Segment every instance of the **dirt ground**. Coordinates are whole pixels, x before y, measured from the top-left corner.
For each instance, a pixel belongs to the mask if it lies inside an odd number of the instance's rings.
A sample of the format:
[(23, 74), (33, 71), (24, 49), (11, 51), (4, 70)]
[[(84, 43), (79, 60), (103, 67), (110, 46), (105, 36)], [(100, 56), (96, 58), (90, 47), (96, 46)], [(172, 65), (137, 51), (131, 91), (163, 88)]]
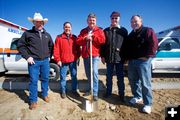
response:
[[(125, 90), (126, 96), (126, 102), (124, 103), (120, 102), (118, 98), (117, 92), (116, 77), (114, 77), (113, 94), (111, 98), (106, 99), (102, 97), (104, 92), (105, 91), (100, 91), (99, 94), (98, 106), (98, 110), (88, 114), (85, 110), (85, 102), (86, 98), (81, 95), (85, 92), (79, 90), (81, 97), (76, 97), (72, 95), (69, 91), (67, 94), (67, 98), (63, 100), (60, 96), (59, 91), (55, 90), (49, 90), (50, 104), (43, 101), (39, 92), (38, 105), (37, 109), (33, 110), (29, 110), (28, 106), (28, 90), (12, 90), (14, 91), (6, 90), (0, 90), (0, 120), (72, 120), (76, 119), (85, 120), (90, 119), (97, 120), (109, 120), (113, 119), (118, 120), (164, 120), (165, 118), (165, 107), (173, 105), (180, 105), (180, 89), (173, 89), (169, 90), (165, 89), (157, 90), (153, 90), (153, 94), (154, 100), (153, 98), (152, 114), (145, 114), (141, 112), (142, 104), (134, 105), (136, 106), (131, 106), (128, 102), (131, 98), (132, 95), (129, 86), (127, 77), (125, 77), (126, 91)], [(165, 74), (164, 76), (160, 75), (153, 75), (153, 83), (160, 82), (180, 82), (180, 77), (175, 75), (169, 75)], [(105, 66), (100, 63), (99, 76), (100, 81), (105, 85)], [(78, 68), (78, 78), (79, 82), (86, 80), (82, 63)], [(66, 78), (69, 80), (69, 76)], [(1, 75), (0, 79), (3, 77)]]

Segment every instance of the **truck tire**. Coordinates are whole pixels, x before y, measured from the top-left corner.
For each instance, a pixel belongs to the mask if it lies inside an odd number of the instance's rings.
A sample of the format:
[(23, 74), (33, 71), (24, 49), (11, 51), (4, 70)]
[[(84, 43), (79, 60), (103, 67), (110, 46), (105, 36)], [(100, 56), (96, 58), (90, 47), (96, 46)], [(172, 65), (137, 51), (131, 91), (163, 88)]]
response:
[(60, 75), (59, 70), (60, 72), (59, 67), (58, 65), (54, 63), (50, 63), (50, 71), (49, 80), (57, 81), (58, 80)]
[(0, 72), (0, 77), (5, 75), (5, 72)]

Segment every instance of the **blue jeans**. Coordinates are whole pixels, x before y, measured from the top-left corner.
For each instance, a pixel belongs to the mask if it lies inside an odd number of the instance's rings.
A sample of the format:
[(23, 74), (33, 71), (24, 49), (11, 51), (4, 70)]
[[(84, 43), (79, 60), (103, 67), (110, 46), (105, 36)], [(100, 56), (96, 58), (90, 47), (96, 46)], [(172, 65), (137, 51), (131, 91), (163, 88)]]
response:
[(77, 68), (76, 61), (68, 63), (63, 63), (61, 67), (60, 68), (60, 89), (61, 93), (66, 93), (66, 83), (67, 69), (69, 65), (69, 68), (71, 76), (72, 84), (71, 83), (72, 87), (72, 91), (76, 92), (75, 91), (77, 90)]
[(151, 64), (152, 58), (148, 58), (147, 60), (143, 60), (139, 59), (130, 60), (128, 64), (128, 77), (130, 84), (132, 93), (135, 98), (143, 98), (144, 104), (144, 105), (148, 105), (151, 106), (152, 104), (152, 95), (151, 78), (152, 78), (151, 73)]
[(116, 68), (116, 75), (118, 80), (117, 82), (118, 88), (118, 92), (120, 96), (124, 96), (125, 85), (124, 84), (124, 77), (123, 64), (121, 63), (108, 63), (106, 64), (107, 68), (107, 72), (106, 77), (107, 75), (106, 86), (107, 88), (106, 93), (107, 95), (111, 95), (112, 93), (112, 83), (113, 85), (112, 79), (113, 75), (114, 67)]
[[(99, 86), (98, 88), (99, 83), (98, 76), (98, 66), (100, 59), (98, 55), (97, 57), (93, 57), (92, 60), (92, 62), (93, 66), (92, 64), (93, 72), (93, 96), (98, 96), (98, 92)], [(90, 76), (91, 78), (90, 73), (90, 58), (84, 58), (84, 62), (85, 72), (88, 79), (88, 86), (87, 91), (90, 91), (91, 89), (91, 83), (90, 80), (91, 80)]]
[(41, 76), (40, 81), (41, 79), (41, 85), (42, 97), (44, 97), (48, 96), (48, 87), (49, 77), (50, 67), (49, 62), (49, 58), (45, 58), (44, 60), (38, 60), (34, 59), (35, 64), (28, 64), (28, 69), (30, 77), (29, 90), (29, 97), (30, 103), (35, 102), (37, 102), (38, 92), (38, 83), (39, 75)]

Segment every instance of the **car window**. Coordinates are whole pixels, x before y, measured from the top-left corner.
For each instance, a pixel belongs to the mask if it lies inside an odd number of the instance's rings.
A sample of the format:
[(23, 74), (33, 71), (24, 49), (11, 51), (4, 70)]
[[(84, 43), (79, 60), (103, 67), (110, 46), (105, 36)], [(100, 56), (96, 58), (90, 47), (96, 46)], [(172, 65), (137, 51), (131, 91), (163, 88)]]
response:
[(169, 48), (167, 47), (170, 47), (170, 49), (180, 49), (180, 41), (176, 38), (171, 38), (167, 39), (163, 42), (161, 44), (159, 48), (161, 50), (168, 50)]
[(163, 39), (164, 38), (158, 38), (158, 43), (160, 43)]
[(10, 48), (12, 50), (17, 50), (17, 44), (19, 39), (17, 38), (13, 38)]

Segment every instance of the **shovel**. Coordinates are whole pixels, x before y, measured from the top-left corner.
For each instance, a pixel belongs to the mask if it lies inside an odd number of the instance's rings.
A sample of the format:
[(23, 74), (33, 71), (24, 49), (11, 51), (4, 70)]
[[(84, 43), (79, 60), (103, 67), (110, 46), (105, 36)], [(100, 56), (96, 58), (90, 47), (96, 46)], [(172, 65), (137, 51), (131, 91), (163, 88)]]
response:
[[(97, 110), (98, 108), (98, 102), (93, 100), (93, 69), (92, 65), (93, 67), (92, 60), (92, 40), (90, 40), (90, 76), (91, 88), (91, 92), (90, 99), (85, 101), (87, 102), (85, 103), (86, 105), (86, 111), (88, 112), (92, 112)], [(90, 35), (92, 32), (91, 30), (88, 34)]]

